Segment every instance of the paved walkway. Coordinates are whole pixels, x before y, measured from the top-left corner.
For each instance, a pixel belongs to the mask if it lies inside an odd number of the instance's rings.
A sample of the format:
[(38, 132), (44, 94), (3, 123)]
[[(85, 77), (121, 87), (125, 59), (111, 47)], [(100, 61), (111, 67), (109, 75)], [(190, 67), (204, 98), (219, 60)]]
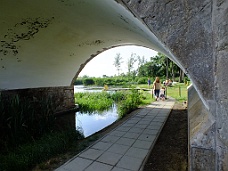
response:
[(174, 100), (170, 99), (164, 101), (157, 101), (149, 105), (144, 108), (137, 111), (135, 115), (134, 115), (116, 128), (100, 139), (95, 143), (91, 146), (55, 170), (58, 171), (139, 171), (143, 169), (143, 166), (146, 159), (154, 145), (164, 125), (175, 102)]

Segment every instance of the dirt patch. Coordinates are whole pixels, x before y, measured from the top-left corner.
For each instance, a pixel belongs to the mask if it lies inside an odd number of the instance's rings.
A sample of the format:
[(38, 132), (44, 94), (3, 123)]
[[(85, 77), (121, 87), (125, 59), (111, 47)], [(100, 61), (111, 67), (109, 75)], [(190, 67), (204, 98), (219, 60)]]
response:
[(167, 121), (163, 128), (163, 129), (156, 143), (147, 160), (143, 171), (187, 171), (188, 163), (188, 131), (187, 116), (187, 112), (186, 107), (179, 103), (176, 103), (173, 108)]

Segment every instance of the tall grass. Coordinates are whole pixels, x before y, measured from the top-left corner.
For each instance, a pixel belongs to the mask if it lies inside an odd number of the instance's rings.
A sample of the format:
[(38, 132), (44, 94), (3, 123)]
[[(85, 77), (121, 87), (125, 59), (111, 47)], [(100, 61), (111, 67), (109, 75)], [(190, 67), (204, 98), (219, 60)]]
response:
[(111, 107), (113, 103), (113, 98), (112, 100), (111, 94), (110, 94), (106, 92), (81, 92), (79, 93), (75, 93), (75, 101), (78, 105), (79, 104), (80, 111), (85, 112), (91, 113), (94, 112), (101, 112), (105, 110), (107, 110)]
[(79, 105), (80, 111), (87, 112), (100, 112), (109, 109), (115, 102), (117, 105), (117, 110), (120, 118), (129, 113), (135, 109), (140, 105), (148, 103), (152, 102), (151, 101), (151, 97), (150, 95), (144, 96), (146, 95), (134, 89), (133, 89), (129, 91), (120, 91), (112, 93), (102, 92), (91, 92), (75, 93), (75, 97), (76, 101)]
[(26, 99), (20, 99), (18, 95), (3, 98), (0, 93), (0, 128), (1, 132), (0, 139), (0, 148), (1, 152), (6, 152), (12, 148), (19, 146), (21, 144), (29, 142), (34, 140), (40, 137), (45, 133), (49, 132), (53, 127), (54, 122), (53, 109), (51, 102), (47, 99), (44, 99), (40, 102), (32, 102)]
[(66, 128), (60, 132), (56, 130), (55, 123), (55, 119), (53, 111), (53, 105), (50, 99), (43, 99), (40, 101), (32, 101), (24, 98), (20, 98), (18, 95), (12, 96), (7, 96), (3, 97), (0, 93), (0, 128), (1, 132), (0, 137), (0, 170), (5, 170), (9, 171), (28, 170), (35, 165), (50, 158), (51, 157), (66, 151), (70, 147), (72, 146), (72, 143), (77, 143), (77, 140), (83, 137), (79, 132), (74, 129), (70, 129)]
[(39, 140), (35, 141), (32, 143), (22, 145), (18, 148), (15, 150), (10, 152), (6, 155), (0, 155), (0, 170), (15, 171), (22, 171), (29, 170), (37, 164), (38, 164), (49, 159), (50, 157), (55, 156), (66, 151), (68, 148), (74, 144), (83, 137), (78, 131), (77, 133), (74, 129), (71, 129), (56, 133), (51, 133), (47, 134), (44, 136)]

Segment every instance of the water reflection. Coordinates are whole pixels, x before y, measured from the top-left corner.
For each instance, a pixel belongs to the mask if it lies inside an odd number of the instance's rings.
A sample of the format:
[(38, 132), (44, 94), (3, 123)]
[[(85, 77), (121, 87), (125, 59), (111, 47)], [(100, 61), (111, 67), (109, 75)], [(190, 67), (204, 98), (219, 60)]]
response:
[(82, 131), (82, 132), (86, 138), (87, 137), (99, 131), (108, 126), (114, 122), (118, 119), (117, 109), (116, 105), (113, 105), (113, 106), (110, 110), (102, 112), (103, 113), (86, 113), (76, 112), (75, 120), (76, 124), (76, 130)]
[[(76, 112), (75, 117), (76, 130), (78, 130), (82, 132), (85, 137), (87, 137), (101, 130), (110, 125), (118, 119), (117, 108), (118, 107), (114, 104), (109, 110), (99, 113), (88, 113)], [(94, 89), (93, 90), (89, 89), (86, 88), (89, 88), (82, 85), (76, 85), (78, 86), (74, 86), (74, 93), (83, 92), (101, 92), (102, 90), (103, 89), (98, 90)], [(108, 93), (112, 93), (114, 92), (110, 92)]]

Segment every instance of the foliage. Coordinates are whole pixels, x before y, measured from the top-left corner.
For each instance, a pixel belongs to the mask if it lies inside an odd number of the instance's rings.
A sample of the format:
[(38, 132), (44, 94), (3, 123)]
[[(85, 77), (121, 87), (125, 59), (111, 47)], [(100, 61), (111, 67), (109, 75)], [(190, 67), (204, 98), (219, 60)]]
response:
[(98, 86), (104, 86), (105, 82), (105, 78), (94, 78), (95, 85)]
[(138, 72), (138, 76), (145, 77), (156, 77), (156, 76), (169, 78), (171, 75), (173, 80), (175, 76), (179, 76), (180, 74), (180, 68), (172, 61), (164, 55), (160, 53), (158, 53), (155, 57), (151, 58), (151, 60), (150, 61), (145, 63), (145, 64), (140, 66)]
[(82, 85), (83, 83), (83, 79), (81, 78), (77, 78), (74, 83), (74, 85)]
[(115, 102), (121, 102), (126, 99), (127, 93), (126, 91), (118, 91), (114, 93), (112, 93), (112, 98), (114, 101)]
[[(140, 84), (146, 84), (148, 80), (148, 77), (142, 77), (138, 79), (137, 83)], [(148, 86), (147, 87), (148, 89)]]
[(113, 101), (110, 94), (104, 91), (102, 92), (84, 92), (75, 93), (75, 100), (77, 104), (79, 104), (80, 111), (87, 112), (91, 113), (96, 111), (99, 112), (109, 109), (112, 106), (113, 102)]
[(114, 102), (117, 103), (118, 111), (120, 118), (129, 113), (135, 109), (141, 104), (147, 104), (151, 102), (151, 96), (148, 92), (146, 96), (145, 94), (147, 93), (138, 92), (140, 91), (133, 89), (129, 91), (119, 91), (114, 93), (100, 92), (91, 92), (75, 93), (76, 103), (78, 103), (81, 111), (91, 113), (96, 111), (97, 112), (101, 112), (108, 109), (112, 106)]
[(66, 151), (71, 145), (84, 137), (80, 133), (75, 131), (76, 130), (72, 129), (64, 131), (58, 133), (54, 133), (48, 134), (43, 137), (39, 140), (29, 144), (25, 144), (21, 146), (16, 150), (11, 152), (6, 155), (0, 155), (0, 159), (1, 161), (0, 166), (0, 170), (15, 171), (15, 170), (20, 171), (28, 170), (36, 164), (40, 163), (50, 158), (50, 157), (55, 156)]
[(0, 147), (1, 151), (7, 152), (8, 149), (17, 147), (19, 145), (31, 141), (40, 137), (44, 134), (52, 130), (54, 124), (53, 107), (52, 102), (48, 99), (44, 99), (39, 102), (32, 102), (25, 98), (21, 98), (17, 95), (10, 97), (5, 97), (3, 98), (0, 93), (0, 128), (1, 132), (0, 139)]
[(140, 92), (141, 94), (141, 105), (147, 105), (156, 100), (153, 98), (152, 99), (152, 95), (151, 92), (146, 91), (142, 91)]
[(84, 79), (83, 80), (83, 85), (87, 85), (85, 86), (90, 85), (94, 85), (95, 83), (93, 78), (86, 78)]
[(135, 59), (136, 54), (134, 53), (132, 53), (131, 56), (127, 61), (127, 69), (128, 73), (127, 71), (128, 76), (132, 76), (137, 74), (135, 73), (134, 75), (134, 72), (132, 72), (134, 65), (137, 60), (138, 59)]
[(121, 101), (121, 103), (118, 103), (118, 113), (120, 118), (124, 117), (127, 114), (134, 110), (140, 105), (141, 101), (140, 92), (139, 94), (138, 90), (132, 89), (132, 90), (128, 92), (128, 96), (126, 96), (124, 100)]
[(122, 57), (120, 55), (120, 53), (117, 53), (115, 58), (114, 61), (114, 65), (117, 69), (118, 73), (119, 76), (121, 65), (122, 62), (123, 64)]

